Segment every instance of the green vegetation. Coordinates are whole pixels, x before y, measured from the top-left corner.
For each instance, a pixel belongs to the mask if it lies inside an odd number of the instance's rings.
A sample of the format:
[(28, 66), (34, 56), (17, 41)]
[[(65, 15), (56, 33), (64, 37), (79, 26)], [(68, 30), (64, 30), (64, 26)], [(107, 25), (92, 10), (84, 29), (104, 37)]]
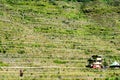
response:
[(54, 63), (59, 64), (63, 64), (67, 63), (67, 61), (55, 60), (54, 59)]
[[(11, 67), (16, 66), (32, 67), (49, 66), (58, 66), (63, 68), (55, 68), (41, 69), (35, 70), (33, 69), (25, 71), (25, 75), (24, 79), (29, 80), (27, 79), (39, 80), (39, 78), (43, 78), (43, 80), (49, 79), (53, 80), (56, 79), (71, 80), (75, 80), (83, 78), (83, 80), (87, 78), (100, 80), (99, 79), (113, 80), (112, 79), (119, 80), (119, 76), (115, 74), (119, 74), (119, 70), (114, 71), (112, 70), (108, 70), (104, 71), (100, 70), (93, 70), (85, 68), (87, 63), (87, 59), (92, 55), (96, 54), (98, 55), (102, 55), (106, 58), (104, 64), (107, 65), (111, 64), (115, 60), (120, 61), (119, 55), (120, 51), (120, 0), (0, 0), (0, 66), (7, 66)], [(14, 78), (14, 80), (19, 79), (17, 70), (13, 69), (13, 70), (10, 69), (13, 74), (9, 74), (9, 68), (7, 72), (7, 70), (1, 69), (0, 73), (4, 73), (0, 77), (2, 79), (9, 79)], [(101, 76), (104, 72), (105, 74)], [(41, 70), (41, 72), (37, 72)], [(40, 73), (40, 75), (38, 74), (36, 73)]]
[(4, 66), (8, 66), (8, 64), (6, 63), (2, 63), (4, 62), (0, 61), (0, 67)]

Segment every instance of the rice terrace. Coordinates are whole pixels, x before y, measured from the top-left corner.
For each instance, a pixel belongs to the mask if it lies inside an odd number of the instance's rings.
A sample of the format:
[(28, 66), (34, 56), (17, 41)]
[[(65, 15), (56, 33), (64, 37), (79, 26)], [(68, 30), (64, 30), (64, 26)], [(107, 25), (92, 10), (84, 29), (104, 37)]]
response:
[(120, 80), (120, 0), (0, 0), (0, 80)]

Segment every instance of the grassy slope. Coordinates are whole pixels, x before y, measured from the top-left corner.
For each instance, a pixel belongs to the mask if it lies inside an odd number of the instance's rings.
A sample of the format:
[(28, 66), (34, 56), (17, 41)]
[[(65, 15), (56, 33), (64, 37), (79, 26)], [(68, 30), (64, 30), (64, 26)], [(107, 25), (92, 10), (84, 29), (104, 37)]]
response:
[[(4, 65), (13, 66), (47, 66), (53, 65), (62, 66), (67, 67), (65, 66), (80, 67), (84, 67), (86, 63), (86, 58), (87, 58), (94, 54), (101, 54), (107, 57), (107, 60), (110, 61), (115, 59), (119, 60), (120, 47), (120, 34), (120, 25), (119, 6), (111, 5), (108, 4), (98, 0), (93, 2), (91, 1), (87, 3), (75, 2), (56, 1), (52, 2), (46, 1), (18, 1), (14, 0), (9, 1), (5, 0), (0, 2), (0, 51), (1, 61), (5, 63), (7, 63), (5, 64), (1, 63), (4, 67)], [(8, 63), (8, 59), (9, 57), (9, 61)]]
[[(118, 7), (111, 6), (101, 2), (92, 2), (81, 4), (83, 3), (71, 2), (57, 1), (53, 3), (41, 1), (37, 2), (33, 1), (29, 2), (25, 1), (17, 1), (15, 2), (3, 2), (3, 4), (1, 4), (1, 19), (0, 23), (1, 25), (0, 29), (1, 37), (1, 54), (4, 53), (8, 54), (10, 56), (9, 54), (13, 54), (17, 55), (21, 54), (23, 55), (30, 54), (34, 57), (41, 55), (41, 54), (46, 57), (48, 54), (52, 56), (61, 57), (65, 57), (65, 55), (68, 54), (66, 57), (73, 57), (70, 55), (76, 54), (74, 58), (78, 58), (82, 55), (102, 54), (110, 57), (112, 55), (117, 56), (119, 53), (119, 37), (120, 39), (119, 32), (119, 13), (114, 11), (114, 9), (120, 8), (117, 6)], [(101, 3), (101, 5), (97, 4)], [(97, 3), (94, 5), (92, 4)]]

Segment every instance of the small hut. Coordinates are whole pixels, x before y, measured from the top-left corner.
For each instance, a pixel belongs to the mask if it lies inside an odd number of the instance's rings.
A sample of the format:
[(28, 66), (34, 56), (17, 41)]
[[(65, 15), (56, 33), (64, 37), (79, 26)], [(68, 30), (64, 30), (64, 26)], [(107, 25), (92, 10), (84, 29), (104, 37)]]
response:
[(102, 68), (102, 56), (100, 55), (93, 55), (92, 57), (88, 59), (88, 65), (85, 67), (96, 68)]
[(120, 68), (120, 64), (116, 61), (114, 61), (110, 66), (110, 68)]

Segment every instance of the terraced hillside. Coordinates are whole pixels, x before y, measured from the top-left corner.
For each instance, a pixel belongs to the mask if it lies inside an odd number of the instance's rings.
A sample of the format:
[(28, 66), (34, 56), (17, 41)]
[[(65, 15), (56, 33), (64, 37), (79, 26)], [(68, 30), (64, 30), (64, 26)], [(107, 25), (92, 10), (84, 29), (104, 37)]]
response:
[(89, 69), (85, 67), (87, 63), (87, 59), (92, 55), (96, 54), (101, 55), (104, 57), (108, 64), (111, 64), (115, 60), (120, 61), (119, 55), (120, 53), (120, 9), (119, 0), (84, 0), (45, 0), (1, 0), (0, 3), (0, 63), (1, 71), (0, 69), (1, 76), (0, 74), (0, 79), (7, 80), (13, 80), (20, 79), (19, 75), (19, 71), (21, 68), (24, 72), (23, 80), (50, 80), (55, 80), (59, 79), (64, 80), (71, 80), (92, 79), (90, 80), (99, 79), (108, 79), (107, 77), (114, 79), (120, 77), (119, 70), (99, 70)]

